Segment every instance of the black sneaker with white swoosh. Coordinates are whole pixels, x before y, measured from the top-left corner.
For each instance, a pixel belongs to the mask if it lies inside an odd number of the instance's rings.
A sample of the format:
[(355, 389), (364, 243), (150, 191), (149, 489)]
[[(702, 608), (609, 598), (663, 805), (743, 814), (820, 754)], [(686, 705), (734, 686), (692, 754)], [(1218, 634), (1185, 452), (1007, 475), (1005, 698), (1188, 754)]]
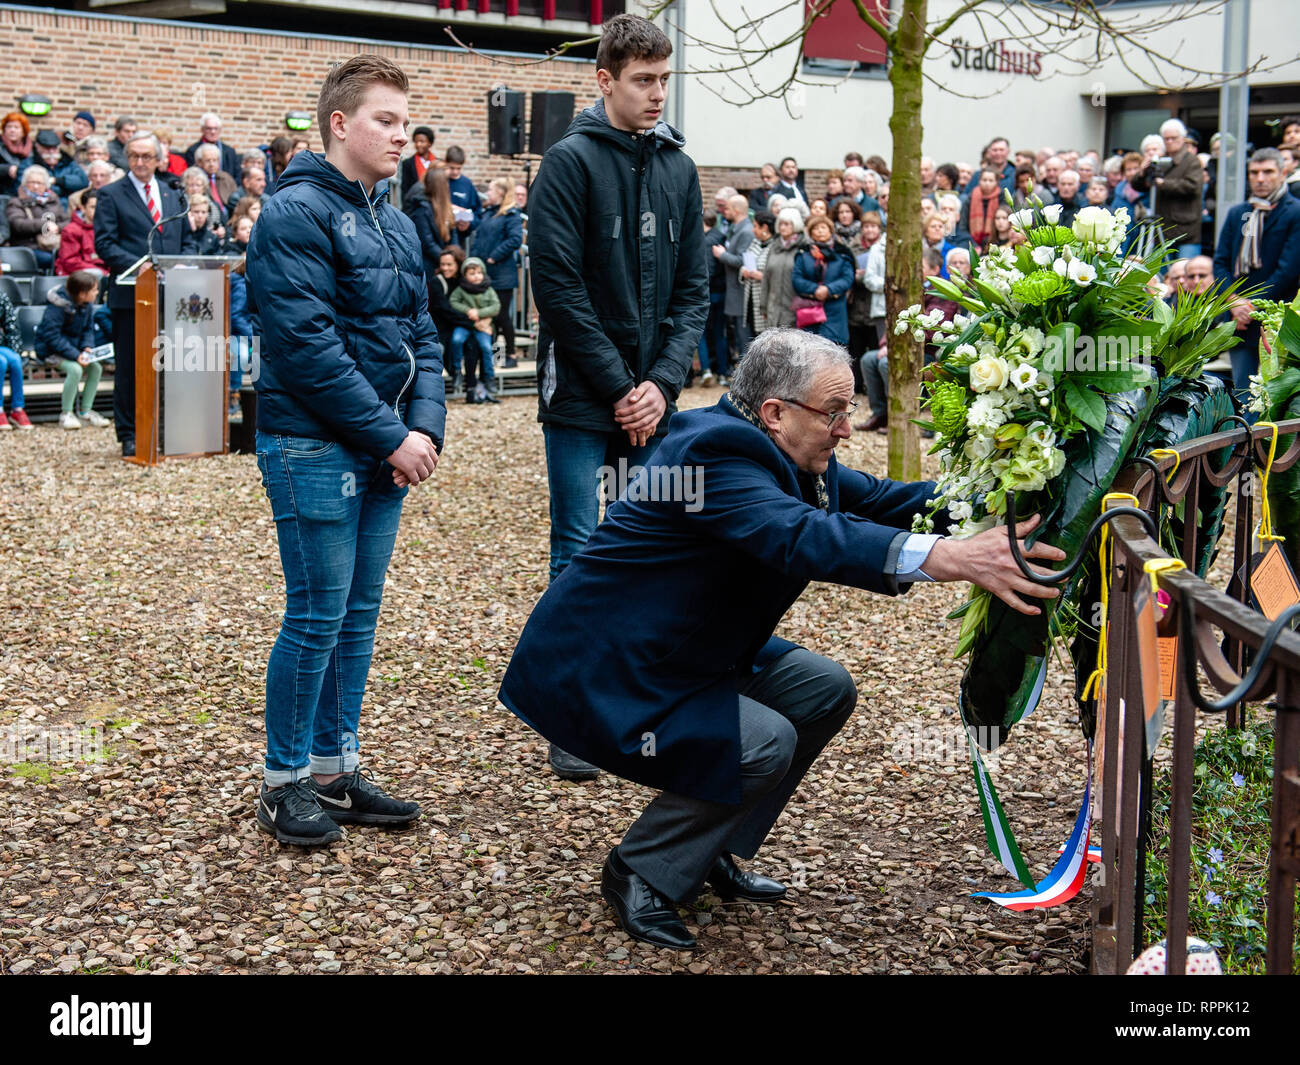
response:
[(399, 801), (385, 794), (370, 778), (358, 768), (351, 773), (344, 775), (327, 785), (316, 785), (317, 794), (321, 807), (334, 822), (341, 824), (384, 825), (403, 825), (420, 818), (421, 810), (417, 803)]
[(270, 789), (263, 784), (257, 806), (257, 820), (260, 828), (275, 835), (278, 842), (306, 846), (322, 845), (341, 840), (343, 835), (335, 821), (323, 811), (317, 799), (317, 786), (313, 778), (309, 776), (292, 784)]

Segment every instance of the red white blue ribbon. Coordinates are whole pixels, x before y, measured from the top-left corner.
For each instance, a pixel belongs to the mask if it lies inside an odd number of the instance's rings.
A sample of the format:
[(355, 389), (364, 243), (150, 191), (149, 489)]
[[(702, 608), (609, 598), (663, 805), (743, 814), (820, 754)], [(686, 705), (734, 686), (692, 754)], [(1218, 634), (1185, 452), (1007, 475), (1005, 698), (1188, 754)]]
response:
[(1021, 910), (1058, 906), (1072, 899), (1082, 887), (1090, 854), (1089, 839), (1091, 822), (1090, 779), (1086, 782), (1084, 797), (1070, 837), (1050, 874), (1032, 888), (1013, 893), (994, 893), (984, 892), (972, 893), (972, 897), (986, 898), (1008, 909)]

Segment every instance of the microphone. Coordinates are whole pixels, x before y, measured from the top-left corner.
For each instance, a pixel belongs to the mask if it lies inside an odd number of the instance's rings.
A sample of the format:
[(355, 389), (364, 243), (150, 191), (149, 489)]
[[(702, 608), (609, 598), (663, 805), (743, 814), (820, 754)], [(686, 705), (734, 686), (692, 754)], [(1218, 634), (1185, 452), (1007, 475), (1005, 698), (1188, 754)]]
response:
[(147, 241), (147, 254), (151, 263), (157, 265), (152, 249), (155, 234), (162, 230), (167, 223), (185, 216), (189, 209), (189, 202), (180, 177), (174, 174), (168, 173), (158, 176), (159, 184), (171, 188), (179, 193), (182, 206), (180, 211), (170, 216), (164, 217), (155, 226), (151, 227)]

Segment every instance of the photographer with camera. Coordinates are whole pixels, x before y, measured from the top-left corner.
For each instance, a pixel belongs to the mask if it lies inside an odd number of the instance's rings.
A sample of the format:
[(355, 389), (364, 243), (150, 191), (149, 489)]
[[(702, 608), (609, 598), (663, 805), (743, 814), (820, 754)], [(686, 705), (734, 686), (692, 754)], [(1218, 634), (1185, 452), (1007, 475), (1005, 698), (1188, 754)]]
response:
[(1201, 253), (1200, 235), (1203, 193), (1206, 178), (1199, 157), (1187, 139), (1187, 129), (1178, 119), (1170, 119), (1160, 126), (1160, 135), (1163, 140), (1166, 154), (1153, 159), (1131, 180), (1132, 188), (1141, 193), (1152, 191), (1151, 211), (1160, 221), (1163, 231), (1163, 239), (1174, 244), (1178, 258), (1191, 258)]

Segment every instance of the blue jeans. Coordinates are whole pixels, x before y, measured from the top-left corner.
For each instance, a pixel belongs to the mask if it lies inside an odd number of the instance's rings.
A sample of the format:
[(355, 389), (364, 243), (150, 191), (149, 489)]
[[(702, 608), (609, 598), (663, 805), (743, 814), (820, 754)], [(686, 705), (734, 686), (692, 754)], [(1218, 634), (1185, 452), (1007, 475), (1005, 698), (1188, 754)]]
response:
[(702, 373), (711, 371), (725, 376), (729, 371), (729, 359), (726, 336), (726, 319), (723, 312), (724, 308), (725, 292), (710, 292), (710, 308), (705, 329), (700, 338), (698, 349)]
[[(492, 335), (478, 330), (470, 330), (458, 325), (453, 331), (448, 351), (448, 363), (453, 374), (460, 373), (462, 349), (466, 340), (472, 332), (480, 353), (481, 373), (484, 382), (491, 382), (494, 378)], [(466, 357), (465, 378), (467, 392), (475, 382), (475, 371), (474, 358), (472, 354)]]
[(397, 532), (406, 487), (395, 487), (392, 466), (336, 442), (257, 432), (257, 459), (275, 523), (286, 588), (286, 610), (267, 668), (265, 721), (267, 745), (264, 779), (272, 787), (302, 779), (309, 774), (349, 773), (358, 766), (358, 722), (385, 578)]
[(22, 361), (20, 355), (10, 347), (0, 346), (0, 379), (0, 394), (3, 390), (3, 381), (5, 377), (9, 378), (11, 395), (10, 410), (23, 409), (25, 404), (22, 375)]
[(550, 582), (557, 578), (575, 554), (583, 548), (599, 523), (600, 466), (606, 465), (617, 469), (619, 458), (626, 458), (628, 468), (646, 463), (659, 445), (655, 438), (643, 447), (634, 447), (625, 432), (601, 432), (544, 422), (543, 427), (550, 494)]

